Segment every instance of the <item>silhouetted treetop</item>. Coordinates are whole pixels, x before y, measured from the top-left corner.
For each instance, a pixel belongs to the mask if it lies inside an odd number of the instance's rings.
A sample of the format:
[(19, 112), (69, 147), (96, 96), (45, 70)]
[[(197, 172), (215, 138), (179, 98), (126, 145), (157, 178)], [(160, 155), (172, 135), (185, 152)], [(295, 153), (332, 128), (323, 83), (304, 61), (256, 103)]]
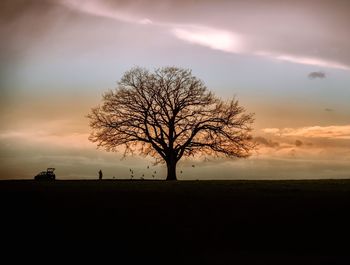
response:
[(216, 97), (209, 91), (201, 80), (192, 75), (191, 70), (172, 67), (159, 68), (152, 72), (142, 68), (135, 67), (125, 73), (118, 84), (118, 88), (107, 92), (103, 96), (102, 105), (92, 109), (89, 115), (90, 125), (93, 129), (89, 139), (109, 151), (116, 151), (119, 146), (125, 146), (125, 155), (131, 152), (137, 151), (141, 154), (154, 156), (158, 161), (166, 162), (168, 169), (168, 179), (176, 179), (176, 164), (184, 156), (192, 156), (199, 154), (234, 157), (248, 157), (253, 147), (250, 133), (253, 120), (253, 114), (246, 113), (245, 109), (238, 104), (238, 100), (234, 99), (224, 101)]

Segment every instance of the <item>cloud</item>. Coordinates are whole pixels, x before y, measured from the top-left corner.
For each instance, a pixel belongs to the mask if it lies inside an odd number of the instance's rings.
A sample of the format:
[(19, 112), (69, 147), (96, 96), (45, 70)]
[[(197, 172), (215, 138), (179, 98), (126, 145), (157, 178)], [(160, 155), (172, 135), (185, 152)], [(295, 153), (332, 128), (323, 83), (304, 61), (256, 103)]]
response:
[(263, 132), (272, 134), (276, 134), (280, 133), (280, 129), (276, 128), (266, 128), (262, 130), (264, 131)]
[[(341, 36), (347, 35), (347, 26), (350, 21), (347, 10), (350, 6), (320, 1), (318, 8), (319, 12), (314, 12), (314, 5), (300, 1), (266, 1), (262, 5), (261, 1), (253, 1), (249, 5), (244, 1), (222, 1), (220, 5), (210, 1), (203, 1), (195, 4), (191, 1), (161, 1), (157, 0), (141, 1), (130, 1), (88, 0), (84, 1), (70, 0), (60, 0), (65, 7), (91, 15), (108, 18), (130, 23), (156, 26), (172, 34), (178, 39), (189, 43), (203, 46), (216, 50), (233, 53), (241, 53), (249, 55), (262, 55), (267, 58), (293, 63), (346, 70), (350, 70), (350, 58), (347, 48), (350, 44), (350, 40)], [(282, 20), (284, 24), (276, 28), (270, 25), (280, 25)], [(322, 21), (333, 21), (324, 26)], [(290, 41), (285, 41), (287, 35)], [(320, 75), (314, 78), (322, 78)]]
[(61, 3), (71, 9), (80, 11), (81, 12), (96, 16), (114, 19), (126, 22), (133, 22), (137, 23), (138, 21), (142, 22), (142, 19), (139, 19), (130, 13), (123, 12), (116, 8), (112, 8), (114, 7), (109, 5), (107, 1), (96, 1), (90, 0), (86, 1), (68, 0), (61, 0)]
[(136, 23), (146, 25), (153, 25), (162, 27), (173, 34), (176, 37), (181, 40), (194, 44), (196, 44), (208, 47), (212, 49), (228, 52), (238, 52), (239, 44), (239, 37), (231, 32), (229, 31), (210, 27), (187, 24), (168, 23), (166, 22), (154, 21), (148, 18), (141, 18), (142, 15), (138, 14), (133, 10), (135, 12), (123, 10), (126, 8), (117, 8), (117, 6), (111, 7), (107, 2), (90, 0), (84, 2), (72, 0), (62, 0), (62, 4), (63, 4), (72, 9), (78, 10), (81, 12), (96, 16), (104, 17), (130, 23)]
[(32, 121), (30, 127), (8, 128), (0, 131), (0, 141), (7, 142), (24, 143), (24, 142), (33, 144), (31, 145), (45, 146), (55, 148), (71, 148), (78, 149), (95, 148), (95, 145), (88, 140), (89, 133), (81, 128), (80, 125), (73, 121), (68, 119), (53, 119), (51, 120), (45, 121), (45, 126), (43, 126), (43, 122), (38, 122)]
[[(323, 67), (339, 69), (345, 70), (349, 70), (350, 68), (349, 66), (333, 61), (320, 58), (311, 57), (287, 54), (273, 52), (267, 51), (255, 51), (251, 52), (256, 55), (261, 56), (275, 60), (288, 62), (306, 65), (316, 66)], [(310, 73), (312, 77), (311, 78), (313, 79), (317, 77), (320, 78), (325, 78), (326, 74), (322, 72), (312, 72), (314, 73)], [(310, 79), (310, 74), (309, 77)]]
[(259, 137), (255, 137), (254, 139), (257, 143), (265, 146), (268, 147), (274, 148), (279, 147), (279, 143), (277, 142), (275, 142), (269, 139), (263, 138), (265, 137), (257, 136)]
[(21, 131), (8, 131), (0, 133), (0, 140), (5, 141), (15, 141), (18, 143), (23, 141), (29, 143), (40, 145), (44, 145), (54, 147), (60, 147), (65, 148), (68, 146), (71, 148), (81, 148), (92, 147), (92, 142), (91, 144), (88, 140), (89, 133), (67, 133), (64, 135), (56, 134), (44, 131), (26, 130)]
[(324, 111), (331, 112), (333, 112), (335, 110), (330, 108), (325, 108)]
[(276, 136), (295, 137), (318, 138), (337, 139), (341, 139), (350, 140), (350, 125), (340, 125), (338, 126), (315, 126), (296, 128), (285, 128), (281, 129), (275, 128), (266, 128), (262, 130), (263, 132), (276, 135)]
[(303, 145), (303, 142), (299, 140), (296, 140), (295, 142), (295, 146), (299, 147)]
[[(312, 57), (307, 57), (291, 55), (285, 55), (281, 54), (283, 55), (278, 55), (274, 56), (275, 59), (289, 62), (307, 65), (318, 66), (346, 70), (350, 69), (349, 66), (336, 62), (324, 59)], [(321, 76), (316, 76), (319, 77)]]
[(146, 25), (149, 24), (153, 24), (152, 20), (148, 19), (149, 18), (145, 18), (138, 21), (140, 22), (138, 23)]
[(231, 32), (223, 30), (205, 27), (197, 26), (183, 26), (181, 27), (176, 27), (172, 29), (172, 33), (178, 38), (182, 40), (186, 41), (190, 43), (197, 44), (208, 47), (215, 50), (220, 50), (222, 51), (236, 53), (240, 51), (240, 42), (239, 37)]
[[(333, 61), (320, 58), (310, 57), (306, 56), (302, 56), (287, 54), (265, 51), (255, 51), (257, 52), (253, 52), (253, 54), (257, 55), (280, 61), (282, 61), (294, 63), (307, 65), (324, 67), (331, 68), (346, 70), (349, 70), (350, 68), (349, 66)], [(323, 72), (313, 72), (308, 75), (310, 79), (319, 78), (326, 78), (326, 74)]]
[(318, 72), (312, 72), (308, 74), (308, 78), (310, 79), (314, 79), (318, 78), (322, 79), (326, 78), (326, 74), (324, 72), (320, 71)]

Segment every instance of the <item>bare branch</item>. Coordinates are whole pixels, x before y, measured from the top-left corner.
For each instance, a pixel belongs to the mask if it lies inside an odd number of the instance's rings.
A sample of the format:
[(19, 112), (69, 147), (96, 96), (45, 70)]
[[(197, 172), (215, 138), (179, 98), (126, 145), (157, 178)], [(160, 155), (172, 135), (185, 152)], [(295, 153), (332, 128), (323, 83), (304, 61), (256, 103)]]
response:
[(190, 70), (168, 67), (157, 69), (152, 73), (145, 69), (136, 67), (125, 73), (118, 84), (118, 88), (103, 95), (102, 105), (92, 109), (88, 116), (92, 130), (89, 139), (109, 151), (116, 151), (118, 146), (124, 146), (126, 154), (136, 151), (143, 155), (149, 155), (168, 163), (175, 163), (184, 156), (191, 156), (199, 154), (233, 157), (247, 157), (254, 147), (250, 134), (253, 121), (253, 114), (247, 114), (244, 108), (240, 106), (235, 98), (225, 102), (210, 93), (201, 80), (193, 76)]

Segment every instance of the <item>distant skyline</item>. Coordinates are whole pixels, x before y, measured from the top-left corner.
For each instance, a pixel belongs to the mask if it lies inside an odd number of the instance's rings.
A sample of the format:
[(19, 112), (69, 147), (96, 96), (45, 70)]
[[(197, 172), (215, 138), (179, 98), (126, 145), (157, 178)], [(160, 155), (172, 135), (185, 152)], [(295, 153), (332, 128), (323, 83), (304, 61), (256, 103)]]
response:
[[(148, 173), (147, 168), (152, 162), (152, 158), (130, 157), (121, 161), (121, 153), (108, 153), (103, 150), (96, 150), (96, 146), (87, 139), (90, 132), (86, 116), (92, 108), (100, 103), (102, 93), (117, 87), (117, 83), (124, 72), (136, 65), (150, 69), (165, 66), (174, 66), (192, 69), (193, 74), (203, 80), (209, 89), (221, 98), (236, 97), (247, 110), (255, 113), (254, 136), (261, 147), (251, 158), (239, 160), (205, 160), (201, 157), (181, 163), (178, 169), (183, 171), (178, 179), (280, 179), (313, 178), (350, 178), (350, 1), (342, 0), (286, 1), (268, 0), (206, 1), (164, 0), (135, 1), (101, 0), (5, 0), (0, 2), (0, 111), (0, 179), (30, 178), (48, 167), (55, 167), (57, 178), (97, 178), (101, 168), (106, 178), (128, 178), (130, 167), (140, 176)], [(163, 166), (156, 166), (157, 177), (166, 177)]]

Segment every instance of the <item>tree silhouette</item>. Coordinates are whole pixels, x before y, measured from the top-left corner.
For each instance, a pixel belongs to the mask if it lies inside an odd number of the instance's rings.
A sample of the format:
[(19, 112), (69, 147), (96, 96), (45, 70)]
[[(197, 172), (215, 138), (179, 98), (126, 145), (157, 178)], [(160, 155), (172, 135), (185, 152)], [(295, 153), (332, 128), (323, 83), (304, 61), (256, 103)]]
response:
[(135, 67), (125, 73), (118, 84), (118, 89), (106, 92), (103, 96), (102, 105), (93, 108), (88, 116), (93, 131), (88, 139), (109, 151), (117, 151), (120, 145), (124, 147), (124, 155), (137, 151), (145, 156), (149, 155), (156, 158), (156, 162), (164, 162), (167, 166), (167, 180), (176, 180), (176, 165), (183, 156), (193, 156), (199, 154), (232, 157), (247, 157), (254, 146), (252, 142), (250, 133), (253, 120), (253, 114), (247, 114), (244, 108), (239, 105), (236, 99), (224, 101), (216, 97), (209, 91), (201, 80), (192, 75), (191, 70), (172, 67), (157, 68), (153, 73), (143, 68)]

